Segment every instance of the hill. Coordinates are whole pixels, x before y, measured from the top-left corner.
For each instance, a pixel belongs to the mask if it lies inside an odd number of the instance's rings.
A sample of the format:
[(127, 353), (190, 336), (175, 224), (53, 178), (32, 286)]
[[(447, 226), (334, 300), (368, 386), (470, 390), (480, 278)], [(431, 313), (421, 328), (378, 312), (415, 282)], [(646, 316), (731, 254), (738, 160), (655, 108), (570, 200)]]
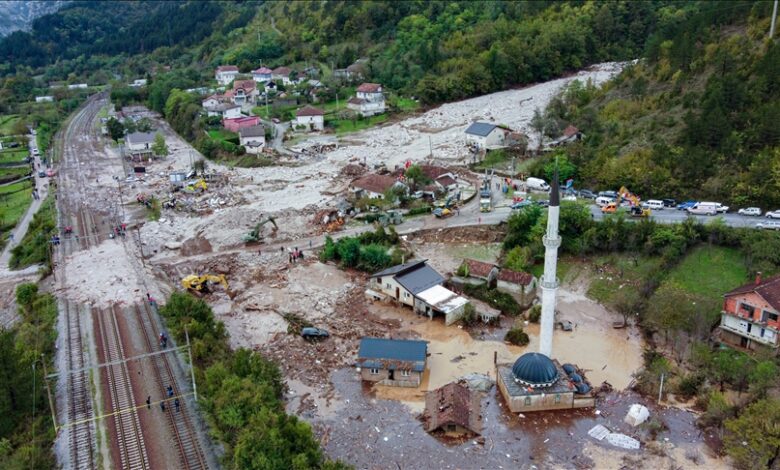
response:
[(60, 0), (51, 0), (46, 2), (36, 1), (12, 1), (0, 2), (0, 37), (6, 36), (14, 31), (28, 29), (35, 18), (57, 11), (62, 6), (67, 2)]

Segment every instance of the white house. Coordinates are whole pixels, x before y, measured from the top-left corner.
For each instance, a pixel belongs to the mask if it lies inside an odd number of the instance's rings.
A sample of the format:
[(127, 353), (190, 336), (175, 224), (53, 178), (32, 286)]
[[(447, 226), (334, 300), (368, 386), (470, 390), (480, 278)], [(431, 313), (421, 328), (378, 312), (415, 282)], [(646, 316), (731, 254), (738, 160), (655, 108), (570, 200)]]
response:
[(125, 135), (125, 142), (127, 149), (132, 156), (143, 156), (152, 154), (152, 150), (151, 148), (156, 134), (149, 132), (136, 132)]
[(250, 104), (254, 104), (259, 94), (255, 80), (235, 80), (233, 83), (233, 102), (237, 105)]
[(239, 129), (239, 135), (240, 145), (244, 146), (248, 154), (258, 154), (262, 152), (265, 147), (265, 128), (262, 124), (255, 126)]
[(503, 127), (491, 123), (479, 122), (474, 122), (465, 130), (467, 145), (473, 146), (479, 149), (490, 149), (502, 147), (504, 143), (505, 136), (508, 131)]
[(355, 97), (351, 98), (348, 102), (348, 108), (353, 110), (365, 117), (381, 114), (385, 112), (385, 100), (381, 85), (372, 83), (363, 83), (357, 88)]
[(223, 65), (216, 68), (215, 78), (218, 83), (224, 86), (228, 85), (235, 79), (239, 72), (238, 67), (233, 65)]
[(355, 180), (351, 183), (349, 189), (357, 199), (364, 197), (382, 199), (384, 198), (384, 194), (388, 189), (396, 187), (408, 192), (408, 187), (393, 176), (387, 175), (369, 174)]
[(281, 80), (284, 85), (289, 85), (292, 83), (289, 77), (291, 72), (291, 68), (282, 66), (273, 69), (272, 74), (272, 80), (276, 81), (277, 80)]
[(85, 83), (82, 83), (78, 84), (74, 84), (68, 85), (68, 89), (84, 89), (88, 88), (88, 85)]
[(136, 79), (130, 85), (130, 87), (137, 88), (143, 87), (147, 85), (147, 79)]
[(224, 100), (221, 96), (217, 95), (211, 95), (202, 101), (202, 107), (207, 108), (212, 108), (224, 102)]
[(304, 126), (307, 131), (322, 131), (324, 128), (324, 110), (307, 105), (296, 111), (296, 120), (295, 127)]
[(35, 98), (35, 102), (37, 103), (48, 102), (53, 102), (54, 100), (53, 96), (36, 96)]
[(265, 67), (260, 68), (252, 71), (252, 77), (255, 82), (260, 83), (264, 83), (272, 80), (272, 69)]
[(242, 116), (241, 111), (241, 106), (236, 104), (228, 103), (219, 103), (215, 105), (210, 107), (204, 107), (209, 117), (215, 116), (219, 116), (223, 119), (231, 119), (238, 118)]

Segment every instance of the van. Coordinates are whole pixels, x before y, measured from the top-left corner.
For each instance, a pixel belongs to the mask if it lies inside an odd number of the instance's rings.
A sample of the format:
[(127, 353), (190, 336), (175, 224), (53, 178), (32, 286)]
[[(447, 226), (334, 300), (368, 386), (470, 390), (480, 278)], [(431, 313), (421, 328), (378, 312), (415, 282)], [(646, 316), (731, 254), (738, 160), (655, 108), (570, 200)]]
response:
[(526, 185), (529, 190), (533, 190), (542, 191), (546, 192), (550, 190), (550, 186), (542, 179), (531, 177), (526, 180)]
[(645, 207), (653, 210), (663, 210), (665, 206), (664, 205), (663, 201), (659, 200), (647, 200), (645, 204)]
[(604, 207), (614, 202), (614, 199), (609, 197), (604, 196), (600, 196), (596, 198), (596, 204), (600, 207)]
[(720, 206), (718, 203), (700, 202), (687, 209), (688, 213), (696, 215), (706, 215), (713, 216), (717, 214)]

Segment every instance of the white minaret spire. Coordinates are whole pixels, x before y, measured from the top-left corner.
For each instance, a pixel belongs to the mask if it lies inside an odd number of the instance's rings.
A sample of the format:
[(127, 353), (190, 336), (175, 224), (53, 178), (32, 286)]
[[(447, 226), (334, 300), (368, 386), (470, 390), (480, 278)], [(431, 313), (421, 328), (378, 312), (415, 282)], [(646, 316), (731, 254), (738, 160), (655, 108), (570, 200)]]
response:
[(545, 247), (544, 272), (541, 282), (542, 292), (542, 306), (540, 336), (540, 347), (539, 352), (550, 358), (552, 357), (552, 337), (553, 337), (556, 296), (558, 285), (556, 276), (557, 260), (557, 251), (561, 241), (558, 232), (560, 205), (558, 171), (556, 166), (551, 189), (546, 233), (542, 240)]

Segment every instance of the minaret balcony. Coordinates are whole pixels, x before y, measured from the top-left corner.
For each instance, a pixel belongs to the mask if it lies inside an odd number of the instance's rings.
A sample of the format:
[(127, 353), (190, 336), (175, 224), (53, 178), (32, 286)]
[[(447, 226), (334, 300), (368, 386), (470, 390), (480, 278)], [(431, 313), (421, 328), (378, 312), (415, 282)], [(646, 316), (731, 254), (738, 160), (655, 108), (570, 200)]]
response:
[(557, 236), (554, 238), (552, 238), (547, 235), (546, 234), (543, 238), (543, 243), (546, 248), (556, 248), (556, 249), (560, 246), (561, 242), (561, 238)]
[(555, 278), (551, 281), (547, 281), (545, 276), (543, 274), (540, 279), (540, 284), (543, 289), (557, 289), (559, 285), (558, 280), (559, 279)]

